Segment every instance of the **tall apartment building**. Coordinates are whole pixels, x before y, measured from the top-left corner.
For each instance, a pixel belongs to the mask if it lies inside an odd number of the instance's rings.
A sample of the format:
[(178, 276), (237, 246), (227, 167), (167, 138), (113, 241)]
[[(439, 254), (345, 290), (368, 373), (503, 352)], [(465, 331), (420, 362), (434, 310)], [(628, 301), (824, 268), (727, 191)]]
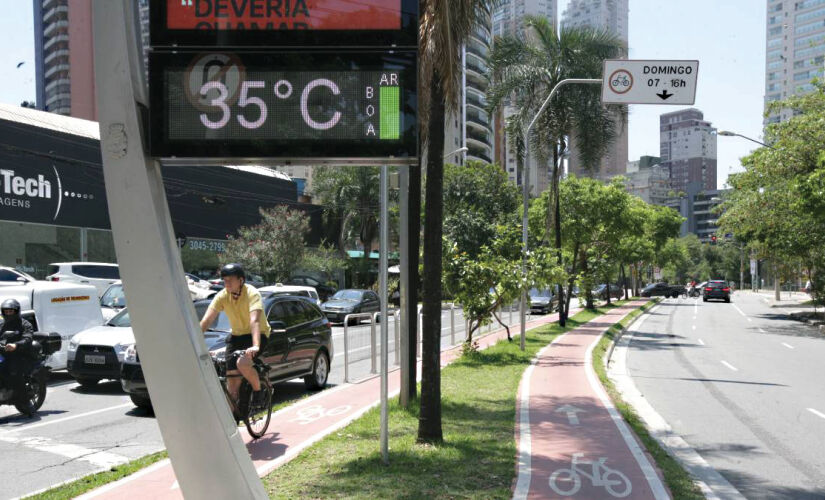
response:
[(647, 156), (643, 156), (638, 160), (628, 162), (625, 175), (626, 181), (626, 188), (629, 193), (639, 197), (647, 203), (658, 205), (665, 205), (668, 200), (668, 194), (670, 190), (669, 181), (669, 172), (667, 168), (661, 165), (661, 159), (657, 157)]
[[(98, 120), (95, 93), (92, 23), (92, 0), (33, 0), (36, 86), (36, 107), (42, 110), (89, 120)], [(148, 0), (138, 0), (138, 5), (145, 54), (148, 44)]]
[[(765, 104), (792, 96), (809, 93), (814, 89), (811, 80), (816, 77), (822, 78), (825, 65), (825, 0), (767, 0)], [(784, 109), (780, 114), (771, 115), (765, 122), (770, 123), (791, 118), (793, 111)]]
[(717, 139), (716, 130), (709, 122), (704, 120), (702, 112), (694, 107), (688, 109), (660, 115), (660, 154), (662, 165), (668, 167), (670, 174), (670, 186), (673, 191), (694, 194), (704, 190), (715, 190), (717, 186)]
[[(465, 159), (490, 163), (494, 162), (494, 148), (493, 121), (485, 109), (487, 88), (489, 84), (489, 71), (486, 61), (492, 41), (491, 26), (489, 22), (475, 28), (463, 51), (463, 89), (459, 113), (445, 117), (445, 136), (444, 149), (445, 161), (462, 165)], [(453, 153), (464, 147), (468, 148), (466, 153)]]
[[(571, 0), (562, 16), (561, 24), (563, 28), (588, 27), (599, 29), (603, 29), (616, 36), (627, 46), (629, 34), (628, 26), (629, 12), (629, 0)], [(615, 124), (618, 135), (597, 168), (587, 169), (579, 160), (574, 138), (571, 142), (571, 148), (568, 166), (569, 172), (577, 175), (597, 178), (605, 180), (624, 173), (628, 160), (628, 134), (627, 125), (622, 123), (622, 119), (617, 117)]]
[[(553, 26), (558, 26), (558, 0), (503, 0), (493, 14), (493, 33), (494, 37), (507, 36), (516, 36), (523, 33), (525, 16), (530, 15), (546, 17)], [(521, 174), (518, 170), (516, 154), (514, 143), (504, 130), (506, 119), (515, 113), (515, 108), (506, 105), (503, 110), (495, 116), (495, 144), (496, 160), (505, 170), (510, 181), (518, 185), (522, 183)], [(531, 155), (529, 172), (530, 176), (529, 182), (532, 194), (538, 194), (547, 189), (550, 179), (550, 166), (547, 162), (541, 163)]]

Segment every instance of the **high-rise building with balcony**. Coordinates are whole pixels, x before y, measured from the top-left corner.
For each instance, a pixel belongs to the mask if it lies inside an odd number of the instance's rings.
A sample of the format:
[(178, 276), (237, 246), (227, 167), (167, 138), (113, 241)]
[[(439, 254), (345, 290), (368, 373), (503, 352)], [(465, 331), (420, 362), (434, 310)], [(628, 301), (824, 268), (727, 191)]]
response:
[[(97, 121), (95, 93), (93, 36), (92, 29), (92, 0), (33, 0), (36, 86), (36, 107), (42, 110)], [(145, 55), (148, 45), (149, 24), (148, 13), (148, 0), (138, 0), (137, 5), (141, 22), (141, 33)]]
[[(444, 154), (448, 162), (463, 164), (465, 159), (490, 163), (494, 162), (493, 147), (493, 123), (485, 108), (486, 104), (485, 96), (489, 82), (489, 71), (486, 61), (492, 39), (490, 24), (487, 24), (476, 26), (462, 52), (463, 56), (462, 94), (459, 113), (445, 118), (445, 133)], [(451, 153), (464, 147), (468, 148), (466, 153)]]
[[(766, 54), (765, 105), (795, 95), (807, 94), (815, 89), (811, 82), (815, 78), (822, 78), (825, 67), (825, 0), (767, 0), (766, 32)], [(767, 124), (790, 118), (793, 114), (793, 110), (787, 109), (778, 114), (773, 114), (766, 119)]]
[[(558, 0), (503, 0), (493, 14), (493, 33), (494, 37), (507, 36), (520, 36), (524, 31), (524, 18), (528, 15), (545, 17), (555, 28), (558, 24)], [(505, 170), (509, 179), (517, 185), (521, 185), (522, 179), (517, 167), (518, 162), (513, 139), (509, 137), (504, 128), (507, 118), (515, 114), (515, 108), (511, 106), (504, 106), (503, 110), (496, 115), (494, 122), (496, 160)], [(541, 163), (531, 155), (529, 174), (529, 183), (532, 194), (538, 194), (545, 190), (549, 184), (550, 166), (546, 163)]]
[[(628, 38), (629, 0), (571, 0), (563, 14), (561, 24), (563, 28), (586, 27), (605, 30), (619, 38), (627, 48)], [(572, 142), (568, 167), (570, 172), (580, 176), (587, 176), (605, 180), (624, 173), (628, 160), (628, 139), (627, 126), (623, 123), (621, 118), (617, 117), (615, 121), (617, 137), (598, 166), (591, 169), (586, 168), (579, 160), (574, 138)]]

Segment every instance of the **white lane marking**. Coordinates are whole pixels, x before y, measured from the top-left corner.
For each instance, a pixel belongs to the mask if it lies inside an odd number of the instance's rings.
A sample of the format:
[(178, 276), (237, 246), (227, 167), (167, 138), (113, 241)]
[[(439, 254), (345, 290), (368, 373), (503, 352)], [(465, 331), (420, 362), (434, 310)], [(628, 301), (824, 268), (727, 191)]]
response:
[(721, 363), (733, 371), (738, 371), (738, 369), (729, 363), (723, 360), (722, 359)]
[(764, 329), (760, 328), (759, 327), (759, 331), (762, 333), (767, 333)]
[(561, 412), (566, 414), (568, 421), (570, 425), (579, 425), (579, 420), (577, 414), (579, 412), (585, 412), (583, 410), (571, 405), (564, 405), (556, 410), (557, 413)]
[(737, 306), (735, 304), (731, 304), (735, 309), (737, 311), (744, 317), (747, 318), (747, 315)]
[(794, 347), (786, 343), (782, 342), (782, 345), (789, 349), (794, 349)]
[(705, 345), (706, 345), (704, 341), (700, 338), (699, 337), (698, 342), (699, 344), (704, 346)]
[(567, 335), (567, 332), (557, 337), (549, 344), (543, 348), (534, 356), (522, 377), (519, 390), (520, 409), (519, 414), (519, 423), (517, 431), (519, 440), (518, 449), (518, 473), (517, 482), (513, 496), (514, 500), (526, 499), (530, 488), (532, 464), (532, 441), (530, 425), (529, 407), (530, 387), (531, 377), (538, 361), (542, 354), (558, 341)]
[(641, 449), (632, 432), (608, 396), (596, 375), (593, 365), (592, 352), (601, 339), (601, 334), (591, 343), (586, 352), (585, 359), (585, 369), (587, 377), (592, 389), (597, 395), (622, 436), (627, 446), (640, 468), (656, 500), (670, 500), (669, 495), (661, 480), (645, 454)]
[(81, 418), (113, 410), (129, 407), (135, 407), (132, 402), (123, 404), (91, 411), (79, 414), (31, 425), (18, 427), (5, 431), (5, 433), (13, 433), (32, 430), (37, 428)]
[(825, 419), (825, 414), (816, 410), (812, 408), (807, 408), (808, 411), (824, 419)]
[(692, 328), (695, 332), (696, 329), (696, 325), (693, 325)]
[(698, 478), (699, 487), (708, 499), (717, 500), (723, 498), (731, 500), (745, 500), (744, 496), (720, 474), (680, 436), (674, 433), (671, 427), (651, 405), (651, 401), (644, 397), (635, 384), (627, 366), (629, 347), (634, 341), (634, 334), (641, 331), (644, 322), (657, 307), (653, 307), (637, 319), (628, 329), (628, 333), (620, 338), (607, 372), (627, 402), (638, 412), (650, 430), (652, 435)]
[(127, 457), (113, 453), (83, 447), (78, 445), (66, 443), (61, 443), (45, 437), (20, 437), (0, 436), (0, 441), (6, 442), (19, 445), (39, 451), (62, 456), (70, 459), (88, 462), (97, 467), (110, 467), (124, 463), (130, 460)]

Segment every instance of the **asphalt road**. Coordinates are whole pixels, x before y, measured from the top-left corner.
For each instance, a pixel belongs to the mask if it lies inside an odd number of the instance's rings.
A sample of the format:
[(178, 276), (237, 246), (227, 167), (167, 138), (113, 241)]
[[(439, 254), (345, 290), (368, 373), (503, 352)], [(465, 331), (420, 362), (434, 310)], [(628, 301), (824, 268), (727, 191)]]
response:
[(666, 299), (651, 312), (630, 344), (627, 357), (628, 371), (639, 390), (658, 413), (713, 467), (749, 499), (825, 499), (825, 341), (825, 337), (809, 326), (787, 319), (786, 315), (795, 308), (789, 304), (771, 308), (762, 296), (747, 292), (737, 292), (730, 304), (719, 302), (704, 303), (701, 299)]
[[(0, 499), (14, 498), (99, 471), (165, 449), (159, 428), (152, 413), (136, 408), (116, 381), (104, 381), (92, 389), (82, 389), (66, 372), (53, 374), (44, 405), (35, 418), (22, 417), (12, 406), (0, 406), (0, 485)], [(347, 328), (350, 357), (350, 383), (371, 376), (371, 328), (367, 322)], [(344, 327), (333, 326), (334, 353), (329, 380), (330, 387), (344, 383)], [(455, 344), (461, 343), (465, 335), (464, 319), (460, 308), (452, 313), (448, 310), (442, 311), (442, 349), (452, 345), (451, 323), (455, 329)], [(302, 381), (296, 380), (276, 385), (275, 403), (294, 400), (307, 394)], [(395, 366), (394, 317), (389, 319), (389, 369)], [(376, 366), (380, 369), (380, 326), (376, 324)], [(518, 321), (518, 312), (513, 311), (513, 321)], [(504, 312), (505, 323), (509, 320), (509, 312)]]

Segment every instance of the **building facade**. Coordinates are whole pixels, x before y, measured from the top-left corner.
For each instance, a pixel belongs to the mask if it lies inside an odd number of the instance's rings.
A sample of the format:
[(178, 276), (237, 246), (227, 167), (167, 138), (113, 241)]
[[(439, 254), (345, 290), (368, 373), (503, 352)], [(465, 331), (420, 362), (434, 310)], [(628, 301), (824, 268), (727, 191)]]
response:
[(626, 175), (625, 173), (627, 191), (631, 194), (639, 197), (647, 203), (657, 205), (666, 205), (668, 201), (668, 195), (670, 190), (669, 183), (669, 173), (668, 169), (660, 164), (660, 157), (644, 156), (639, 159), (628, 163)]
[(670, 175), (670, 188), (677, 193), (689, 191), (689, 186), (696, 182), (703, 190), (715, 190), (717, 186), (717, 139), (716, 130), (709, 122), (704, 120), (702, 112), (694, 107), (688, 109), (660, 115), (660, 154), (662, 165), (668, 168)]
[[(629, 32), (628, 24), (629, 16), (629, 0), (571, 0), (562, 16), (561, 24), (562, 28), (578, 28), (587, 27), (604, 30), (619, 38), (626, 48), (628, 46)], [(568, 166), (569, 172), (581, 176), (586, 176), (606, 180), (618, 175), (624, 174), (628, 159), (628, 134), (627, 125), (622, 117), (617, 116), (614, 120), (614, 126), (617, 133), (616, 138), (597, 167), (588, 168), (579, 161), (579, 157), (574, 138), (571, 142), (570, 155)]]
[(722, 203), (726, 190), (700, 190), (698, 184), (694, 183), (689, 187), (689, 191), (681, 196), (670, 198), (666, 205), (679, 212), (681, 216), (685, 218), (680, 230), (680, 236), (685, 236), (689, 234), (696, 234), (701, 241), (710, 241), (712, 236), (717, 234), (718, 228), (718, 220), (721, 214), (716, 213), (717, 207)]
[[(768, 0), (766, 22), (766, 64), (765, 87), (765, 105), (795, 95), (807, 94), (815, 89), (810, 80), (822, 78), (825, 65), (825, 3), (821, 0)], [(766, 119), (766, 123), (772, 123), (791, 118), (793, 110), (783, 110), (778, 114), (773, 114)]]

